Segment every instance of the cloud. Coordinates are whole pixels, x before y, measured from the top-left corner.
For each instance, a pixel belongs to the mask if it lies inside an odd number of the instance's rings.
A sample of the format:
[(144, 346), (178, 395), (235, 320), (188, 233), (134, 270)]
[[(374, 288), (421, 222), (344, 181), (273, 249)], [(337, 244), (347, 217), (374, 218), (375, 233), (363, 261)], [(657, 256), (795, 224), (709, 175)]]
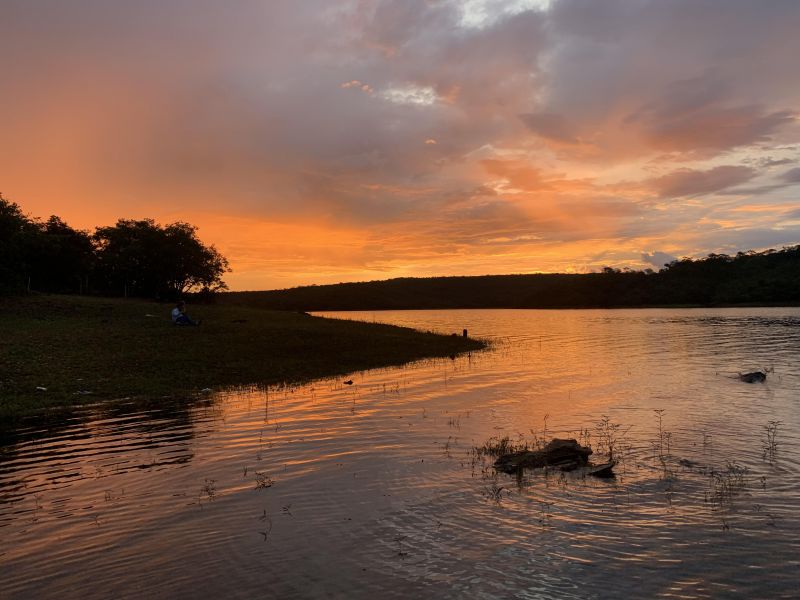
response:
[(626, 1), (561, 0), (552, 6), (549, 22), (556, 42), (547, 60), (548, 67), (538, 112), (562, 114), (570, 124), (570, 136), (593, 141), (599, 150), (589, 156), (583, 147), (573, 155), (606, 162), (624, 160), (646, 152), (669, 153), (686, 159), (711, 156), (762, 142), (778, 141), (795, 122), (794, 108), (800, 98), (800, 89), (781, 74), (792, 71), (792, 57), (800, 52), (800, 42), (789, 32), (800, 23), (800, 6), (790, 2), (760, 3), (744, 0), (733, 0), (722, 10), (718, 2), (683, 0), (639, 0), (633, 7)]
[(681, 169), (651, 180), (648, 183), (661, 198), (693, 197), (721, 191), (751, 180), (758, 174), (754, 168), (743, 166), (718, 166), (705, 171), (689, 169)]
[(345, 89), (357, 89), (361, 91), (370, 95), (374, 93), (374, 89), (369, 85), (360, 81), (356, 80), (353, 80), (340, 84), (340, 88)]
[(567, 144), (575, 144), (579, 142), (574, 131), (563, 115), (551, 113), (530, 113), (521, 115), (520, 117), (527, 127), (533, 132), (546, 139)]
[(796, 183), (800, 183), (800, 167), (796, 167), (787, 171), (781, 175), (780, 179), (784, 181), (792, 184)]
[(657, 251), (650, 253), (643, 253), (641, 256), (642, 261), (646, 263), (654, 266), (660, 269), (677, 259), (677, 258), (667, 253)]
[[(197, 222), (249, 281), (310, 283), (319, 278), (406, 273), (436, 275), (456, 272), (585, 268), (602, 255), (638, 262), (642, 248), (662, 248), (679, 255), (715, 251), (720, 245), (791, 239), (794, 226), (775, 224), (764, 212), (756, 234), (747, 237), (753, 216), (731, 209), (755, 204), (748, 195), (762, 195), (765, 205), (788, 206), (796, 168), (779, 175), (776, 166), (795, 164), (800, 141), (800, 89), (792, 76), (800, 50), (800, 3), (789, 1), (725, 0), (586, 0), (375, 0), (240, 1), (234, 11), (213, 0), (196, 0), (188, 17), (185, 1), (7, 0), (0, 23), (0, 63), (5, 91), (0, 96), (0, 175), (4, 192), (33, 214), (60, 214), (76, 226), (91, 227), (125, 216)], [(238, 231), (254, 223), (243, 244)], [(318, 239), (336, 248), (328, 257)]]
[(739, 147), (765, 141), (780, 128), (794, 121), (794, 115), (788, 111), (766, 112), (758, 106), (725, 107), (713, 106), (698, 107), (686, 112), (661, 110), (637, 115), (631, 122), (638, 121), (642, 128), (642, 136), (648, 144), (661, 151), (682, 153), (695, 152), (702, 156), (707, 153), (712, 155)]
[(766, 157), (758, 160), (759, 166), (764, 167), (769, 167), (780, 166), (788, 164), (792, 164), (796, 162), (796, 160), (787, 158), (779, 159), (775, 159), (771, 157)]
[(381, 97), (391, 102), (399, 104), (420, 105), (420, 106), (431, 105), (439, 100), (437, 93), (431, 86), (418, 86), (414, 84), (388, 88), (381, 92)]

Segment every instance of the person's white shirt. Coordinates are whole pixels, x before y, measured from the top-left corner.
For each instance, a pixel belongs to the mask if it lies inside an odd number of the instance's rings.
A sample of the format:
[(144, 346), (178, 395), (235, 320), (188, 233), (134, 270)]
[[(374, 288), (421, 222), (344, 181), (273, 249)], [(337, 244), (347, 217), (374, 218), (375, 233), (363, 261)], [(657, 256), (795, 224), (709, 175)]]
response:
[(182, 314), (179, 308), (176, 307), (172, 309), (171, 314), (171, 315), (173, 322), (177, 321), (177, 320), (181, 315)]

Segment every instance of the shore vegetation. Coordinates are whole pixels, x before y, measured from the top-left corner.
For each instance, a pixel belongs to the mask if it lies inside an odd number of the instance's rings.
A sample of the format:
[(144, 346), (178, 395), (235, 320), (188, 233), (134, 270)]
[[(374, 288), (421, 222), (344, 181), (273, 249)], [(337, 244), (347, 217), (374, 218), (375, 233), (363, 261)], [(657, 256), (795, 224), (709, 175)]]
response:
[(301, 313), (279, 312), (236, 306), (196, 305), (187, 307), (192, 317), (203, 321), (198, 327), (172, 325), (169, 314), (172, 304), (130, 299), (43, 295), (0, 298), (0, 417), (13, 417), (40, 409), (110, 399), (136, 398), (148, 401), (192, 395), (204, 389), (221, 389), (228, 386), (289, 384), (432, 357), (443, 357), (483, 348), (485, 343), (460, 336), (438, 335), (395, 326), (320, 318)]
[(580, 308), (689, 307), (800, 305), (800, 245), (776, 250), (740, 252), (735, 255), (713, 254), (701, 259), (684, 258), (665, 264), (658, 272), (650, 269), (639, 271), (606, 267), (601, 272), (578, 274), (533, 274), (399, 278), (389, 280), (300, 287), (283, 290), (222, 293), (218, 302), (287, 310), (379, 310), (489, 308)]

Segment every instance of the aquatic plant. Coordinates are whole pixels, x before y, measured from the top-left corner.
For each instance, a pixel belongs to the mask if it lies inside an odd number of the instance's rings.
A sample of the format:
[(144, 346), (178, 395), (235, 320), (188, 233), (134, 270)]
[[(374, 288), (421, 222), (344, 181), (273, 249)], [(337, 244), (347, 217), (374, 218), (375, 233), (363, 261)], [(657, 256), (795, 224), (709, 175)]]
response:
[(668, 464), (668, 460), (671, 456), (671, 446), (672, 434), (664, 429), (663, 424), (663, 419), (664, 409), (654, 409), (654, 413), (656, 414), (658, 438), (655, 442), (652, 442), (656, 459), (660, 465), (662, 470), (662, 475), (665, 480), (671, 480), (676, 478), (675, 473), (670, 468)]
[(581, 445), (588, 447), (592, 447), (592, 442), (591, 444), (592, 439), (591, 430), (587, 427), (588, 428), (583, 428), (578, 431), (577, 437)]
[(748, 472), (747, 467), (740, 465), (734, 461), (727, 461), (724, 470), (720, 470), (712, 469), (710, 475), (711, 490), (706, 495), (706, 501), (710, 502), (714, 505), (718, 507), (731, 503), (734, 498), (746, 487), (746, 476)]
[(265, 529), (258, 532), (264, 537), (263, 542), (267, 542), (270, 535), (273, 527), (273, 523), (270, 515), (268, 514), (266, 509), (264, 509), (262, 515), (258, 517), (260, 521), (265, 522)]
[(402, 542), (408, 537), (398, 534), (394, 540), (398, 545), (398, 549), (397, 556), (404, 558), (408, 555), (408, 552), (403, 551), (402, 546)]
[(622, 459), (622, 451), (623, 449), (622, 442), (630, 427), (623, 431), (621, 424), (612, 422), (608, 415), (603, 415), (596, 425), (595, 430), (598, 438), (597, 447), (593, 449), (599, 454), (606, 454), (609, 462)]
[(539, 506), (540, 508), (538, 522), (544, 527), (549, 525), (551, 517), (550, 513), (550, 509), (554, 504), (555, 502), (539, 501)]
[(763, 458), (773, 464), (777, 455), (778, 445), (777, 438), (778, 428), (783, 422), (776, 420), (770, 420), (767, 425), (764, 426), (764, 436), (762, 440)]
[(256, 489), (265, 489), (273, 486), (275, 482), (269, 475), (263, 472), (256, 471), (255, 473)]
[(502, 486), (498, 486), (497, 482), (493, 481), (491, 485), (485, 488), (485, 495), (489, 500), (493, 501), (497, 504), (501, 503), (504, 487)]
[(489, 456), (490, 457), (497, 457), (521, 451), (525, 451), (530, 449), (530, 445), (523, 440), (516, 442), (511, 441), (508, 435), (503, 437), (493, 437), (488, 440), (482, 445), (474, 448), (475, 454), (479, 457)]
[(530, 431), (533, 436), (532, 448), (537, 449), (542, 449), (546, 445), (548, 441), (548, 437), (547, 422), (549, 418), (549, 413), (543, 416), (543, 422), (541, 436), (539, 436), (535, 430), (531, 428)]
[(201, 487), (199, 497), (202, 500), (204, 496), (209, 500), (214, 500), (216, 496), (216, 480), (207, 478), (204, 481), (204, 485)]

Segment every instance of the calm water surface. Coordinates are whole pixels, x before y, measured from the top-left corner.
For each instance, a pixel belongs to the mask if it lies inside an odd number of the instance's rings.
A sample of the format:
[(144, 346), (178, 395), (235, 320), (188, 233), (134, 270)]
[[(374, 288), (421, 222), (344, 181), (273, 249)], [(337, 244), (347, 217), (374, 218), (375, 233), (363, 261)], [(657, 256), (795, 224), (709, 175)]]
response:
[[(382, 321), (445, 332), (462, 331), (494, 341), (491, 351), (366, 373), (295, 388), (238, 390), (148, 412), (124, 402), (88, 407), (45, 425), (33, 420), (0, 438), (0, 598), (650, 598), (791, 598), (800, 585), (800, 309), (722, 309), (716, 310), (537, 311), (515, 310), (348, 313), (334, 316)], [(603, 447), (610, 430), (621, 462), (616, 480), (592, 480), (570, 475), (532, 473), (520, 480), (495, 472), (471, 450), (493, 437), (526, 438), (573, 435)], [(765, 384), (747, 385), (733, 377), (737, 371), (775, 367)], [(778, 421), (774, 446), (767, 439), (769, 423)]]

